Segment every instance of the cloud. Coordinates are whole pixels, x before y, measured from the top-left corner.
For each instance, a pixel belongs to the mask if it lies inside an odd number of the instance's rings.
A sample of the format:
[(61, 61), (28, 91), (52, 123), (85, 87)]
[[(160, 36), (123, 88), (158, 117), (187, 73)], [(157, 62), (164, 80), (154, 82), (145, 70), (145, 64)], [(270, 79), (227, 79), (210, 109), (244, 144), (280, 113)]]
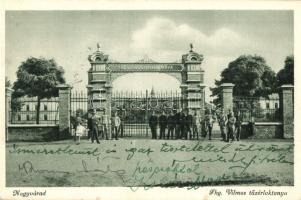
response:
[(193, 28), (186, 24), (177, 24), (173, 21), (169, 19), (155, 17), (157, 18), (152, 18), (140, 29), (133, 32), (130, 45), (130, 50), (133, 54), (141, 56), (141, 54), (147, 54), (154, 59), (160, 61), (174, 61), (174, 59), (180, 59), (181, 54), (185, 53), (189, 47), (189, 43), (193, 43), (196, 51), (203, 53), (206, 58), (206, 54), (218, 56), (227, 56), (246, 51), (252, 46), (250, 42), (231, 29), (223, 28), (218, 29), (210, 35), (208, 35), (197, 29)]

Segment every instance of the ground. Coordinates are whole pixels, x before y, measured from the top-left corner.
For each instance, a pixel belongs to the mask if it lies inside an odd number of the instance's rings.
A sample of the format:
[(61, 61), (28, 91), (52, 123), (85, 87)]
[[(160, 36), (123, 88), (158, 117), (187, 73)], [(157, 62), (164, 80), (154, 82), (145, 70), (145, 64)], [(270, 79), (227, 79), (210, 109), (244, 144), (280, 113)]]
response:
[(157, 186), (171, 187), (180, 186), (195, 187), (213, 185), (294, 185), (293, 140), (245, 140), (226, 143), (216, 139), (210, 141), (203, 139), (199, 141), (193, 140), (161, 140), (139, 139), (121, 139), (119, 140), (101, 140), (99, 145), (83, 139), (78, 145), (72, 140), (43, 143), (31, 143), (27, 142), (7, 143), (6, 148), (6, 185), (19, 187), (24, 186), (44, 186), (48, 187), (55, 186), (128, 186), (132, 187), (142, 186), (146, 187)]

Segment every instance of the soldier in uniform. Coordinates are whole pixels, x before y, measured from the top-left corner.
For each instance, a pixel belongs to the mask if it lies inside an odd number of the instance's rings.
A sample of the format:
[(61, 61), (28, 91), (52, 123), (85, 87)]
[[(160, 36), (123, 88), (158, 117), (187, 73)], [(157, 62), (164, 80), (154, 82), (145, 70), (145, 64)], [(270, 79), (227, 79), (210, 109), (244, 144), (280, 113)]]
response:
[(88, 129), (88, 141), (91, 137), (92, 133), (92, 114), (90, 110), (88, 113), (87, 127)]
[(152, 135), (152, 139), (156, 139), (157, 137), (157, 128), (158, 120), (157, 116), (156, 116), (154, 111), (153, 110), (152, 114), (149, 119), (149, 124), (151, 131)]
[(207, 110), (209, 111), (205, 114), (205, 120), (204, 118), (205, 124), (205, 129), (206, 129), (204, 137), (205, 138), (208, 132), (209, 137), (209, 140), (211, 140), (212, 130), (213, 124), (213, 120), (211, 112), (211, 110)]
[(117, 112), (115, 112), (115, 116), (113, 118), (114, 124), (113, 122), (114, 126), (115, 140), (118, 140), (118, 136), (120, 128), (120, 124), (121, 122), (120, 117), (119, 117)]
[(124, 119), (125, 121), (124, 117), (125, 119), (124, 112), (121, 112), (120, 119), (120, 124), (119, 129), (120, 137), (123, 138), (124, 130)]
[(225, 130), (227, 122), (227, 116), (224, 114), (223, 109), (222, 109), (218, 118), (218, 121), (220, 129), (222, 140), (222, 141), (226, 141), (226, 132)]
[(185, 137), (187, 140), (189, 136), (189, 139), (192, 139), (192, 135), (193, 121), (193, 117), (189, 111), (187, 112), (186, 110), (185, 116), (186, 132)]
[(174, 116), (175, 130), (175, 135), (176, 139), (180, 139), (181, 135), (180, 123), (180, 119), (181, 111), (179, 110), (178, 109)]
[(236, 138), (238, 142), (240, 139), (241, 127), (243, 119), (241, 114), (239, 110), (238, 110), (235, 119), (236, 117), (235, 128)]
[(165, 139), (165, 133), (167, 125), (167, 118), (164, 111), (163, 111), (161, 115), (159, 117), (159, 122), (160, 134), (159, 139), (163, 139), (161, 138)]
[(185, 135), (187, 134), (186, 129), (186, 117), (184, 112), (183, 109), (180, 113), (179, 117), (179, 121), (178, 121), (180, 128), (179, 138), (182, 139), (186, 137)]
[(99, 116), (96, 115), (96, 110), (94, 109), (93, 108), (91, 120), (92, 128), (92, 134), (91, 138), (93, 144), (94, 143), (94, 139), (96, 139), (96, 141), (99, 145), (98, 134), (98, 130), (99, 120)]
[(197, 115), (197, 111), (194, 111), (194, 115), (192, 117), (192, 125), (193, 139), (198, 139), (198, 128), (199, 116)]
[(234, 136), (235, 122), (236, 120), (232, 111), (229, 113), (229, 117), (227, 123), (227, 140), (225, 141), (229, 142), (230, 137), (233, 142), (234, 140)]
[(173, 139), (174, 135), (175, 125), (175, 116), (176, 112), (172, 113), (172, 112), (173, 111), (169, 112), (169, 114), (167, 118), (167, 126), (168, 130), (167, 139)]
[(105, 137), (107, 141), (109, 139), (108, 136), (109, 120), (107, 115), (105, 114), (102, 115), (102, 121), (101, 119), (102, 123), (102, 136), (103, 140)]

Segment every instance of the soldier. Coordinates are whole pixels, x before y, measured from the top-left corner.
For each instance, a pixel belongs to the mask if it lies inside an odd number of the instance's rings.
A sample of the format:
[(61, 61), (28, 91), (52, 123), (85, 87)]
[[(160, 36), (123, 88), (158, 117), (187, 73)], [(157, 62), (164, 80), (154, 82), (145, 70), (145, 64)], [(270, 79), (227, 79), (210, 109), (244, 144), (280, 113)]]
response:
[(149, 119), (149, 124), (151, 131), (152, 135), (152, 139), (156, 139), (157, 137), (157, 126), (158, 120), (157, 116), (156, 116), (154, 111), (153, 110), (152, 114)]
[(88, 129), (88, 141), (91, 137), (92, 133), (92, 114), (90, 110), (88, 113), (87, 127)]
[(109, 139), (108, 136), (109, 120), (107, 115), (105, 114), (103, 114), (102, 117), (102, 136), (103, 140), (105, 137), (107, 141)]
[(235, 118), (232, 111), (229, 113), (229, 117), (227, 123), (227, 138), (226, 142), (229, 142), (230, 137), (233, 142), (234, 140), (234, 131), (235, 127), (234, 129), (236, 119)]
[(240, 139), (241, 127), (243, 119), (241, 114), (239, 110), (238, 110), (235, 119), (236, 117), (235, 128), (236, 138), (238, 142)]
[(179, 110), (178, 109), (174, 116), (175, 130), (175, 135), (176, 139), (179, 139), (181, 136), (180, 121), (180, 119), (181, 111)]
[(179, 138), (181, 139), (185, 138), (186, 133), (187, 135), (186, 129), (186, 125), (185, 120), (186, 122), (186, 117), (184, 112), (183, 109), (180, 113), (179, 117), (179, 121), (178, 121), (180, 128)]
[(96, 139), (96, 141), (99, 145), (98, 134), (98, 130), (99, 120), (99, 116), (96, 115), (96, 110), (94, 109), (93, 108), (91, 120), (92, 128), (92, 143), (94, 143), (94, 139)]
[(199, 115), (198, 117), (197, 112), (195, 109), (194, 114), (192, 117), (192, 125), (193, 139), (197, 138), (198, 140), (198, 129), (199, 123), (198, 125), (199, 121)]
[(164, 111), (163, 111), (161, 115), (159, 117), (159, 122), (160, 134), (159, 139), (163, 139), (161, 138), (165, 139), (165, 132), (167, 125), (167, 118)]
[(125, 121), (124, 117), (125, 119), (124, 112), (122, 112), (120, 116), (120, 128), (119, 129), (120, 137), (123, 138), (124, 128), (124, 119)]
[(227, 116), (224, 114), (223, 109), (222, 109), (219, 116), (218, 121), (220, 128), (221, 135), (222, 139), (222, 141), (226, 141), (226, 134), (225, 130), (227, 122)]
[(186, 129), (186, 133), (185, 136), (187, 140), (189, 136), (189, 139), (193, 138), (192, 137), (192, 133), (193, 121), (193, 117), (188, 110), (188, 113), (186, 110), (185, 115), (186, 115), (185, 118)]
[(206, 129), (204, 137), (205, 138), (208, 132), (209, 137), (209, 140), (211, 140), (212, 130), (213, 124), (213, 120), (211, 112), (211, 110), (207, 110), (209, 111), (206, 113), (204, 121), (205, 121), (205, 127)]
[(115, 112), (115, 115), (113, 119), (114, 123), (113, 122), (114, 126), (115, 140), (118, 140), (118, 135), (120, 127), (121, 120), (120, 119), (117, 112)]
[(174, 135), (175, 125), (175, 116), (176, 112), (174, 110), (174, 113), (171, 112), (173, 111), (169, 112), (169, 114), (167, 118), (167, 124), (168, 130), (167, 139), (173, 139)]

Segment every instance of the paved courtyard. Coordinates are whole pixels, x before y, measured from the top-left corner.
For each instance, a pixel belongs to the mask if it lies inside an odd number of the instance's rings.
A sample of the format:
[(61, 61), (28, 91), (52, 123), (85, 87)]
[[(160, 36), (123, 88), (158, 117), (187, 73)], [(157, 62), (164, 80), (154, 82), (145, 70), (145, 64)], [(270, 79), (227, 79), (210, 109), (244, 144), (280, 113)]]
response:
[(72, 140), (68, 140), (45, 143), (32, 143), (28, 142), (10, 143), (6, 144), (6, 186), (71, 186), (129, 186), (133, 187), (142, 186), (162, 186), (166, 187), (179, 186), (197, 187), (211, 185), (294, 185), (293, 140), (281, 140), (277, 139), (263, 140), (244, 140), (237, 142), (229, 143), (221, 142), (218, 138), (211, 141), (205, 140), (196, 141), (176, 140), (119, 139), (121, 140), (101, 140), (99, 145), (83, 139), (79, 145)]

